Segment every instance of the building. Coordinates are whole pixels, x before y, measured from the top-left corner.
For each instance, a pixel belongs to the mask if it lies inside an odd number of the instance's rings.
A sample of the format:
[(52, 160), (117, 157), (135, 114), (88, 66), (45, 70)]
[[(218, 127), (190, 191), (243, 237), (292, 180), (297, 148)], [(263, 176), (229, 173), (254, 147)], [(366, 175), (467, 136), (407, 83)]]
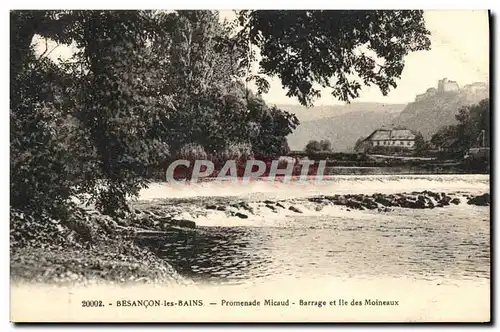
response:
[(438, 92), (440, 93), (454, 91), (458, 91), (459, 89), (458, 83), (455, 81), (448, 80), (447, 78), (443, 78), (443, 79), (438, 81)]
[[(446, 77), (438, 81), (438, 87), (437, 89), (433, 87), (427, 89), (425, 93), (420, 94), (416, 95), (415, 100), (416, 101), (424, 100), (432, 97), (438, 95), (449, 92), (456, 92), (460, 91), (459, 84), (455, 81), (448, 80)], [(484, 89), (483, 84), (485, 83), (474, 83), (465, 87), (473, 91)]]
[(376, 130), (366, 138), (356, 148), (356, 152), (377, 152), (384, 153), (407, 152), (415, 149), (416, 134), (410, 130), (406, 129), (379, 129)]
[(431, 146), (437, 151), (442, 152), (447, 152), (454, 153), (459, 152), (462, 148), (461, 141), (457, 138), (451, 138), (439, 144)]

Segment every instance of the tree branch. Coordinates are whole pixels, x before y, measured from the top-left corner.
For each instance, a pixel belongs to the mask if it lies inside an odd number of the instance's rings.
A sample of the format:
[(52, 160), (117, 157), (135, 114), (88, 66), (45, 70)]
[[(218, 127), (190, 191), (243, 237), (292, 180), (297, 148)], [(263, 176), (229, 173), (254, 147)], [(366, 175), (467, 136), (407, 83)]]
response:
[(47, 53), (48, 49), (48, 42), (47, 38), (43, 38), (45, 39), (45, 51), (38, 57), (37, 61), (38, 61)]
[(49, 54), (46, 54), (47, 57), (57, 48), (60, 46), (59, 44), (57, 45), (49, 52), (47, 53)]

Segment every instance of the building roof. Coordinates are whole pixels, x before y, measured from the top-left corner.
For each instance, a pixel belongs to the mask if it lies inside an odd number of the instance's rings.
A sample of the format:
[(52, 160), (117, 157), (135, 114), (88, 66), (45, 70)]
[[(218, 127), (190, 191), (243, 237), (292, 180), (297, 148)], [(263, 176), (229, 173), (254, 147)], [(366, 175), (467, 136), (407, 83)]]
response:
[(416, 135), (410, 130), (406, 129), (393, 129), (395, 130), (391, 130), (391, 139), (415, 139)]
[(365, 140), (411, 140), (415, 139), (416, 135), (410, 130), (406, 129), (377, 129), (379, 130), (375, 130), (372, 134), (368, 136)]
[(391, 131), (389, 130), (376, 130), (368, 137), (367, 138), (367, 139), (376, 140), (386, 140), (390, 139), (391, 133)]

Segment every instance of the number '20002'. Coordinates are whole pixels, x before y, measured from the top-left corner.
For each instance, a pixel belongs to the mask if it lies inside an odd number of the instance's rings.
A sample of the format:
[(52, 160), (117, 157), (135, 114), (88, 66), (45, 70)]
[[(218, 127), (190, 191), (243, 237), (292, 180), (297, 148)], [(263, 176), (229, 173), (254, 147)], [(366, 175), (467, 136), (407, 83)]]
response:
[(83, 308), (84, 307), (102, 307), (104, 306), (102, 302), (103, 301), (93, 300), (85, 300), (81, 302)]

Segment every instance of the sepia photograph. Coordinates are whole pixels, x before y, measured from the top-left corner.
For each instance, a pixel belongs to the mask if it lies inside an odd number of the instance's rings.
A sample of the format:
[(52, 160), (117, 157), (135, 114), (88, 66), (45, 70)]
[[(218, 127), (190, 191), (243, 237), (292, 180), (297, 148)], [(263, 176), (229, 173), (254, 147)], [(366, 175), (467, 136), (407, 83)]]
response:
[(354, 323), (491, 323), (491, 286), (490, 153), (492, 134), (490, 127), (490, 15), (488, 10), (104, 10), (38, 10), (10, 10), (10, 322), (40, 322), (289, 323), (293, 322)]

